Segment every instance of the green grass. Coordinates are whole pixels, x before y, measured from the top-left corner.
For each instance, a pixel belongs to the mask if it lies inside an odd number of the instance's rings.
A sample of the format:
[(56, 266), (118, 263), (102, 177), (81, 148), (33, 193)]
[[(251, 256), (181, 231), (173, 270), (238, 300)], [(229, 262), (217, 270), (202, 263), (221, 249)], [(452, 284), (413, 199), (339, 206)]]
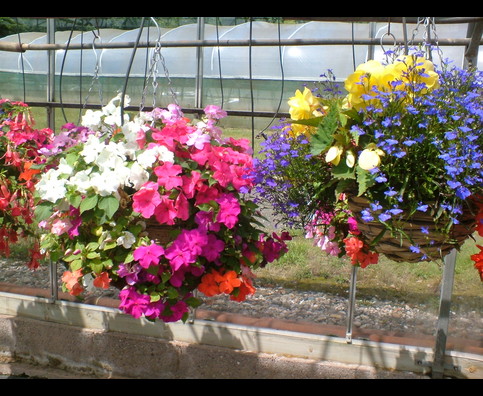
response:
[[(300, 290), (310, 290), (348, 296), (352, 267), (349, 260), (328, 256), (317, 247), (313, 246), (313, 242), (299, 235), (289, 242), (289, 252), (277, 262), (272, 263), (256, 272), (258, 285), (279, 285)], [(369, 298), (373, 297), (415, 304), (428, 304), (434, 308), (438, 305), (443, 271), (443, 262), (402, 263), (389, 260), (382, 255), (378, 264), (368, 266), (357, 270), (357, 295), (361, 298)], [(482, 284), (470, 256), (478, 251), (473, 240), (469, 239), (458, 252), (453, 291), (453, 299), (456, 303), (455, 307), (466, 309), (480, 309), (483, 305)], [(483, 238), (478, 238), (477, 243), (483, 243)]]

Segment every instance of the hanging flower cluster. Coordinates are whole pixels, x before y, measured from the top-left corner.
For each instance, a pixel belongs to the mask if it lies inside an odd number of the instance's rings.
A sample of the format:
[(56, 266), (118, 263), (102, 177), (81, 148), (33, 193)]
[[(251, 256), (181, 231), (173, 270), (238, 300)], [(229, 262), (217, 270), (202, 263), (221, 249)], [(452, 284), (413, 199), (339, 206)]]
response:
[[(396, 244), (400, 241), (420, 260), (432, 260), (438, 258), (426, 248), (444, 240), (458, 249), (462, 240), (453, 241), (454, 230), (458, 228), (462, 235), (472, 235), (476, 216), (474, 198), (481, 195), (483, 183), (482, 116), (482, 72), (473, 69), (465, 70), (452, 66), (446, 60), (440, 70), (420, 52), (415, 50), (409, 55), (399, 56), (392, 52), (393, 60), (385, 64), (372, 60), (359, 66), (344, 82), (345, 93), (340, 93), (334, 78), (312, 90), (312, 94), (299, 92), (288, 102), (298, 107), (292, 114), (289, 136), (302, 137), (307, 141), (307, 153), (329, 167), (328, 171), (319, 173), (319, 178), (309, 179), (302, 173), (299, 180), (294, 174), (289, 178), (286, 170), (291, 168), (291, 159), (287, 156), (284, 164), (274, 162), (272, 158), (279, 150), (275, 149), (258, 164), (257, 172), (262, 175), (273, 165), (277, 170), (277, 184), (286, 177), (293, 185), (307, 183), (305, 188), (333, 189), (334, 195), (319, 196), (318, 208), (312, 211), (313, 222), (308, 233), (327, 252), (350, 254), (353, 263), (374, 263), (379, 242), (383, 237), (392, 236)], [(355, 207), (351, 202), (356, 197), (364, 202), (364, 209), (357, 214), (359, 234), (348, 237), (348, 223), (339, 222), (334, 210), (342, 192), (348, 195), (348, 205), (340, 213)], [(405, 221), (421, 212), (435, 224), (432, 230), (423, 223), (419, 226), (417, 239), (404, 228)], [(367, 225), (380, 225), (382, 231), (377, 236), (369, 236)], [(264, 193), (272, 188), (268, 178), (262, 178)], [(363, 260), (354, 260), (361, 252), (365, 255)], [(288, 143), (283, 152), (290, 152), (291, 147)], [(265, 194), (268, 200), (272, 200), (271, 194)], [(325, 220), (320, 223), (322, 212)]]
[[(258, 208), (247, 196), (254, 186), (251, 150), (248, 140), (225, 138), (215, 123), (227, 114), (216, 106), (207, 106), (203, 120), (194, 123), (184, 116), (177, 105), (171, 105), (166, 109), (155, 109), (151, 112), (142, 112), (132, 120), (128, 118), (121, 121), (117, 97), (100, 111), (86, 113), (82, 123), (90, 130), (85, 140), (50, 158), (53, 164), (43, 175), (36, 189), (40, 200), (37, 212), (46, 232), (42, 239), (42, 248), (55, 260), (63, 260), (70, 268), (63, 275), (64, 288), (74, 295), (82, 294), (84, 277), (92, 275), (94, 286), (106, 288), (113, 284), (120, 288), (120, 309), (133, 316), (168, 321), (186, 320), (189, 309), (201, 303), (192, 293), (197, 289), (210, 295), (224, 293), (239, 301), (254, 292), (252, 270), (276, 259), (286, 252), (285, 236), (266, 236), (258, 226)], [(218, 288), (206, 287), (211, 276), (217, 279)], [(166, 239), (153, 231), (168, 227)]]
[(36, 129), (34, 120), (30, 112), (30, 108), (24, 102), (5, 100), (0, 100), (0, 253), (8, 257), (12, 243), (18, 242), (19, 238), (33, 237), (33, 246), (29, 253), (28, 267), (34, 269), (38, 267), (41, 256), (35, 238), (37, 228), (35, 223), (34, 212), (34, 201), (33, 192), (41, 170), (39, 168), (43, 161), (42, 151), (44, 147), (50, 144), (53, 137), (53, 131), (47, 128), (43, 129)]

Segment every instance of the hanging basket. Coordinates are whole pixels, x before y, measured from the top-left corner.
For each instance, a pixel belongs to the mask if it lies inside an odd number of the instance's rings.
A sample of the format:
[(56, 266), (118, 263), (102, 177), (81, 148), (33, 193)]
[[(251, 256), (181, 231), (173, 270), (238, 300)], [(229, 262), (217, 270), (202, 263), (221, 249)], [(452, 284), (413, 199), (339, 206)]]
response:
[[(378, 253), (383, 254), (390, 259), (399, 262), (410, 262), (431, 261), (443, 258), (454, 248), (458, 249), (475, 230), (475, 214), (469, 209), (465, 210), (459, 224), (453, 225), (449, 235), (443, 234), (438, 230), (438, 226), (433, 217), (423, 212), (416, 212), (413, 216), (402, 219), (400, 225), (401, 229), (408, 238), (393, 234), (381, 223), (376, 221), (366, 222), (362, 220), (361, 212), (369, 207), (369, 203), (364, 197), (350, 196), (348, 200), (349, 207), (357, 221), (359, 229), (369, 244), (383, 233), (374, 248)], [(419, 246), (420, 253), (410, 251), (410, 246)], [(428, 230), (427, 234), (421, 231), (422, 226)]]
[(149, 237), (157, 243), (164, 247), (175, 239), (181, 230), (181, 226), (177, 225), (172, 226), (170, 225), (160, 224), (154, 217), (150, 217), (152, 218), (146, 220), (146, 231)]

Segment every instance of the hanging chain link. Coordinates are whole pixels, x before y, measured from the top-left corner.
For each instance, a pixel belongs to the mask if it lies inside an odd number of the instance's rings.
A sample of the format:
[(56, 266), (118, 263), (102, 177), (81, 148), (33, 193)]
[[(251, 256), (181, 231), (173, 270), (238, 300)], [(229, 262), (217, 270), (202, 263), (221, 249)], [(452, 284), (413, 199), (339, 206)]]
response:
[(161, 44), (161, 31), (157, 23), (154, 18), (150, 18), (157, 28), (158, 35), (151, 60), (150, 67), (145, 83), (140, 106), (140, 112), (144, 108), (145, 102), (146, 97), (149, 84), (148, 83), (149, 79), (152, 78), (152, 82), (151, 85), (153, 90), (152, 99), (152, 107), (155, 108), (156, 106), (156, 102), (157, 90), (159, 86), (157, 79), (158, 73), (158, 66), (159, 62), (161, 62), (168, 84), (171, 94), (175, 103), (178, 104), (176, 94), (172, 88), (172, 84), (166, 64), (163, 56), (161, 52), (162, 45)]
[[(442, 61), (442, 51), (439, 45), (439, 39), (436, 30), (436, 26), (435, 17), (418, 17), (417, 24), (412, 34), (411, 42), (415, 42), (414, 41), (419, 32), (420, 26), (424, 27), (424, 30), (422, 34), (422, 39), (424, 43), (426, 55), (430, 61), (432, 58), (432, 50), (435, 49)], [(434, 48), (432, 48), (431, 43), (433, 40), (435, 44)]]
[(102, 88), (99, 80), (100, 60), (97, 54), (95, 44), (96, 40), (102, 41), (100, 36), (94, 31), (92, 31), (94, 38), (92, 42), (92, 49), (94, 53), (96, 61), (93, 77), (85, 99), (83, 108), (85, 108), (87, 104), (92, 91), (95, 84), (97, 84), (98, 88), (98, 92), (101, 106), (103, 105)]

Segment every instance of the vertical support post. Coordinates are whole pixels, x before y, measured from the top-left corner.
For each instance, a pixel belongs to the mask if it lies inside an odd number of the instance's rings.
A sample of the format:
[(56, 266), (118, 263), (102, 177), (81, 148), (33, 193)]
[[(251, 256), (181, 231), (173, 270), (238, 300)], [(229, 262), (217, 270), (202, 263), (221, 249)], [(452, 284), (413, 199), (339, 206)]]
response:
[[(203, 89), (203, 77), (204, 71), (203, 66), (204, 58), (203, 53), (204, 55), (204, 48), (200, 46), (196, 47), (197, 66), (197, 70), (195, 82), (196, 82), (196, 102), (195, 107), (200, 108), (202, 107)], [(205, 25), (204, 17), (198, 17), (198, 30), (197, 34), (200, 41), (204, 40), (204, 32), (205, 28), (204, 23)]]
[[(51, 105), (55, 99), (55, 72), (56, 64), (55, 66), (56, 50), (49, 50), (47, 55), (48, 59), (47, 82), (47, 101), (49, 104), (47, 110), (47, 118), (49, 127), (53, 130), (55, 130), (55, 109)], [(55, 18), (47, 18), (47, 39), (49, 44), (55, 44)]]
[(444, 259), (444, 263), (442, 285), (440, 297), (439, 315), (438, 317), (435, 348), (432, 370), (432, 378), (439, 379), (443, 378), (447, 336), (448, 336), (448, 328), (449, 324), (450, 308), (454, 278), (456, 259), (457, 253), (454, 248)]
[(49, 267), (49, 277), (51, 293), (51, 302), (54, 303), (58, 300), (58, 289), (57, 268), (57, 262), (50, 260)]
[(346, 337), (346, 342), (350, 344), (352, 341), (352, 331), (354, 312), (356, 292), (357, 273), (358, 267), (352, 265), (352, 269), (350, 283), (349, 297), (348, 306), (347, 318)]

